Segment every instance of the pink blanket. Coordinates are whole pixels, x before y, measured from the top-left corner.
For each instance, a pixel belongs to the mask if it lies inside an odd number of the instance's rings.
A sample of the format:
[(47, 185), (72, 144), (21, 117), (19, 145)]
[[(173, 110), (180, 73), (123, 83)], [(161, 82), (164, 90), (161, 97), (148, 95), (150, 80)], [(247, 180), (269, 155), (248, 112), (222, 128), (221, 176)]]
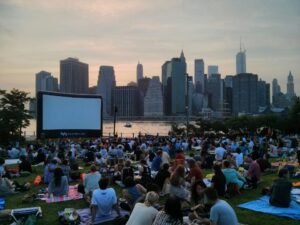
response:
[(76, 200), (81, 199), (83, 198), (83, 194), (79, 193), (77, 190), (77, 186), (69, 186), (69, 189), (68, 196), (64, 195), (65, 196), (54, 196), (51, 198), (48, 197), (48, 194), (45, 194), (44, 197), (43, 197), (39, 199), (44, 200), (48, 203), (60, 202), (72, 200)]

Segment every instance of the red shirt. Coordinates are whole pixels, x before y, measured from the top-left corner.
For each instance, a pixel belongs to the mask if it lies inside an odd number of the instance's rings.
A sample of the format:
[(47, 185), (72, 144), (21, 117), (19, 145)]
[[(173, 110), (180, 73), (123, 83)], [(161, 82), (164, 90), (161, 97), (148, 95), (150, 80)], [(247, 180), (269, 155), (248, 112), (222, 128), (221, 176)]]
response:
[(252, 177), (256, 177), (259, 181), (261, 177), (261, 171), (259, 165), (256, 161), (252, 161), (250, 164), (248, 171), (247, 176)]
[(201, 179), (202, 181), (203, 177), (203, 173), (201, 169), (197, 166), (193, 166), (195, 167), (191, 168), (188, 176), (188, 179), (193, 179), (191, 178), (195, 177), (195, 180), (199, 180)]

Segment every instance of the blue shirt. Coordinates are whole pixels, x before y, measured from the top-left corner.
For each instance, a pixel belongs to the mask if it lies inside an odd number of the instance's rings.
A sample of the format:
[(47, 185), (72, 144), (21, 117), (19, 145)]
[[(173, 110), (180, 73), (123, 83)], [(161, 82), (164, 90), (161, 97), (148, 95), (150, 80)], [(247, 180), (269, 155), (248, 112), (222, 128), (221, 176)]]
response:
[(153, 160), (151, 166), (151, 170), (155, 171), (159, 171), (160, 170), (160, 166), (162, 162), (162, 158), (160, 156), (156, 156)]
[(85, 193), (90, 193), (88, 192), (93, 191), (99, 188), (99, 181), (101, 178), (101, 174), (97, 171), (94, 173), (90, 173), (85, 176), (84, 180), (83, 184), (84, 182)]
[(217, 225), (237, 225), (239, 224), (235, 213), (233, 209), (226, 201), (222, 200), (218, 200), (212, 207), (210, 211), (210, 220), (214, 222)]
[(114, 189), (112, 188), (108, 188), (104, 190), (100, 189), (95, 190), (93, 193), (91, 201), (91, 205), (96, 205), (97, 207), (97, 216), (103, 216), (110, 215), (113, 207), (116, 203), (117, 205), (117, 197)]

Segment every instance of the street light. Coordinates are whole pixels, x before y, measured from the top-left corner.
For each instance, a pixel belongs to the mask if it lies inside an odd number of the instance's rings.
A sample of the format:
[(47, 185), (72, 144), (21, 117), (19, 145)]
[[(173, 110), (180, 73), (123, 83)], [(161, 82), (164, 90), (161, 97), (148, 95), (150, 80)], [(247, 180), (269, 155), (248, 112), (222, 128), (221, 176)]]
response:
[(117, 110), (118, 112), (117, 106), (114, 105), (114, 121), (113, 134), (114, 138), (115, 136), (115, 130), (116, 122), (116, 118)]

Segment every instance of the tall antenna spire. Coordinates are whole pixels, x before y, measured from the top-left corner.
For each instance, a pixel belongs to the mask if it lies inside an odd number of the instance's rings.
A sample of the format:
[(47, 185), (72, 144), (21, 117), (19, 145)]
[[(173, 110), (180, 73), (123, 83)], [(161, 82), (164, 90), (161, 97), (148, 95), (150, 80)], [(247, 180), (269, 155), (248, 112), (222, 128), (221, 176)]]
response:
[(242, 46), (241, 39), (241, 35), (240, 37), (240, 53), (242, 50)]

